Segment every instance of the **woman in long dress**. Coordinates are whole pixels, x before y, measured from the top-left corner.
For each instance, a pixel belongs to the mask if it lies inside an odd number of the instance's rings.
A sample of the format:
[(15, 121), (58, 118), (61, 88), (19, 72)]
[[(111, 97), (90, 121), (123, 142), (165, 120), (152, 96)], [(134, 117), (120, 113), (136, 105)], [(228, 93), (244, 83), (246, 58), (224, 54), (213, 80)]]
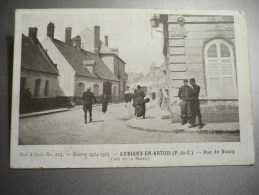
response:
[(104, 114), (107, 110), (109, 100), (109, 96), (108, 98), (107, 94), (104, 93), (102, 97), (102, 111)]

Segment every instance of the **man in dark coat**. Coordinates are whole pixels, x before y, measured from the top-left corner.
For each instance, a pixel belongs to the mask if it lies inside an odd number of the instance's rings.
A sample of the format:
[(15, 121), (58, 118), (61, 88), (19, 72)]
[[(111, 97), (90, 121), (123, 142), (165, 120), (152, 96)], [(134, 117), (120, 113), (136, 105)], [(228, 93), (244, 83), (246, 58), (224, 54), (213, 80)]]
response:
[(183, 125), (187, 123), (189, 118), (189, 102), (188, 102), (191, 89), (191, 88), (188, 84), (188, 80), (186, 79), (183, 80), (184, 85), (180, 87), (178, 92), (178, 96), (181, 100), (180, 104), (181, 110), (181, 124)]
[(144, 119), (145, 117), (146, 108), (144, 100), (145, 95), (139, 84), (137, 87), (137, 90), (135, 94), (135, 112), (137, 117), (141, 117), (141, 115)]
[(191, 87), (191, 91), (189, 100), (190, 106), (190, 115), (191, 115), (190, 119), (191, 125), (189, 126), (190, 128), (195, 127), (196, 116), (198, 116), (199, 124), (199, 128), (201, 128), (203, 127), (202, 118), (200, 110), (199, 94), (200, 90), (200, 86), (196, 85), (195, 79), (193, 78), (191, 78), (190, 81)]
[(104, 114), (107, 110), (109, 99), (108, 95), (105, 93), (104, 93), (102, 97), (102, 111)]
[(92, 107), (93, 103), (96, 103), (96, 99), (94, 95), (90, 90), (91, 90), (90, 86), (87, 90), (87, 91), (84, 92), (82, 97), (83, 101), (83, 112), (84, 110), (85, 123), (87, 123), (87, 112), (88, 110), (90, 117), (90, 121), (88, 122), (92, 122)]

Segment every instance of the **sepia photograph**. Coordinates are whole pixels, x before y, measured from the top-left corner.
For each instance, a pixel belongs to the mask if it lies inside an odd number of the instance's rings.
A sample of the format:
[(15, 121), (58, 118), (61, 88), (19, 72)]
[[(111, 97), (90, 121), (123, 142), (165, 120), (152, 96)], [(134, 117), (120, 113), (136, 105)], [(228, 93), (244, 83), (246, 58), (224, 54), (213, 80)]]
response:
[[(240, 13), (228, 11), (193, 11), (137, 10), (95, 10), (57, 10), (20, 10), (16, 16), (15, 49), (13, 93), (12, 143), (17, 147), (50, 146), (89, 147), (94, 146), (99, 148), (116, 147), (123, 145), (127, 148), (142, 146), (140, 147), (168, 144), (187, 144), (224, 144), (231, 146), (242, 141), (242, 132), (246, 133), (246, 129), (241, 129), (240, 106), (247, 107), (240, 98), (244, 93), (251, 97), (250, 86), (250, 79), (244, 76), (249, 70), (249, 62), (240, 66), (242, 59), (238, 59), (237, 47), (242, 48), (239, 32), (242, 18)], [(142, 160), (150, 160), (148, 155), (176, 155), (184, 151), (163, 150), (159, 152), (147, 151), (132, 151), (128, 149), (121, 152), (114, 152), (114, 156), (141, 156)], [(238, 152), (233, 149), (221, 147), (220, 153), (234, 155)], [(72, 152), (59, 155), (75, 156), (89, 156), (89, 153)], [(212, 150), (201, 150), (196, 153), (210, 154)], [(247, 78), (248, 89), (240, 82)], [(34, 156), (49, 156), (44, 151)], [(187, 149), (186, 154), (192, 154), (196, 152)], [(111, 153), (107, 153), (107, 157), (111, 160)], [(29, 153), (20, 154), (21, 158)], [(247, 133), (251, 136), (252, 128)], [(252, 115), (247, 117), (252, 120)]]

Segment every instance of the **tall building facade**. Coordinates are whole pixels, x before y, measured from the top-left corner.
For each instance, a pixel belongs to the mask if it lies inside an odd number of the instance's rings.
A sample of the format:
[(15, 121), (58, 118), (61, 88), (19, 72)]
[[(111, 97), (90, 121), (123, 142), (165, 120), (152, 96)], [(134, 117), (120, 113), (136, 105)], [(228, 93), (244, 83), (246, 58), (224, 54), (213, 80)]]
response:
[(166, 67), (166, 80), (169, 87), (170, 103), (169, 108), (172, 114), (173, 121), (179, 121), (179, 100), (177, 96), (179, 87), (183, 86), (183, 79), (195, 78), (197, 84), (201, 87), (200, 96), (201, 108), (205, 121), (215, 122), (234, 121), (238, 121), (238, 102), (237, 79), (235, 60), (235, 39), (234, 18), (231, 16), (219, 16), (205, 15), (201, 16), (189, 15), (160, 15), (160, 19), (163, 24), (164, 42), (164, 52)]

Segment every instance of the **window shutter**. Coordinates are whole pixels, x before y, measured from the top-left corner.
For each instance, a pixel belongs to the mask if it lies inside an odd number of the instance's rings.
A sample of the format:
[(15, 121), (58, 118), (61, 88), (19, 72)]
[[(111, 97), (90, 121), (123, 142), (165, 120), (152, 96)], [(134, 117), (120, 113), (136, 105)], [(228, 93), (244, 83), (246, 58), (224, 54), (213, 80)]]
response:
[(205, 48), (205, 66), (206, 74), (207, 92), (208, 96), (215, 97), (234, 97), (237, 95), (236, 84), (236, 75), (234, 63), (234, 56), (232, 47), (224, 40), (218, 39), (219, 40), (214, 40), (207, 44)]

